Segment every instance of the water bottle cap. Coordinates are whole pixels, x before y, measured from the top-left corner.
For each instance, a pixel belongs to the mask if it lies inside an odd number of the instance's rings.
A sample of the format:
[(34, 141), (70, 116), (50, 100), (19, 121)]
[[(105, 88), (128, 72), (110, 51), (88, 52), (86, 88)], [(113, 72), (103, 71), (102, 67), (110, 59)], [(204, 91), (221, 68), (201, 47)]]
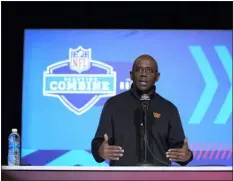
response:
[(15, 129), (12, 129), (12, 133), (17, 133), (17, 129), (13, 128)]

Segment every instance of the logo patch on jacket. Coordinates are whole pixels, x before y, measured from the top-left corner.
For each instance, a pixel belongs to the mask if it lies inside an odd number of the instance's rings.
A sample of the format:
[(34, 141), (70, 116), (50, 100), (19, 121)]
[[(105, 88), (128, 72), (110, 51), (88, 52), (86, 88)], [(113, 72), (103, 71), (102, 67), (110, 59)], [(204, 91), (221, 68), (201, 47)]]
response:
[(160, 118), (161, 114), (154, 112), (153, 113), (154, 118)]

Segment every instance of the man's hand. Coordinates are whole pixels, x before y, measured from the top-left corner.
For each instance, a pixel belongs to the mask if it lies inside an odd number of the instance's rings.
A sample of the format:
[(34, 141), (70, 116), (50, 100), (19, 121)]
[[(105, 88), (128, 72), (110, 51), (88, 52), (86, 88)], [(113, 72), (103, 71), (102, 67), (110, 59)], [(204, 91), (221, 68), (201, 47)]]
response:
[(117, 146), (109, 145), (108, 142), (108, 135), (106, 134), (104, 134), (104, 140), (99, 149), (99, 153), (102, 158), (106, 160), (119, 160), (119, 158), (123, 156), (123, 154), (124, 150), (121, 147)]
[(192, 154), (190, 150), (189, 149), (187, 139), (186, 140), (185, 138), (184, 143), (182, 148), (173, 149), (169, 149), (167, 153), (166, 152), (167, 159), (168, 157), (170, 161), (177, 162), (185, 162), (189, 160), (191, 158)]

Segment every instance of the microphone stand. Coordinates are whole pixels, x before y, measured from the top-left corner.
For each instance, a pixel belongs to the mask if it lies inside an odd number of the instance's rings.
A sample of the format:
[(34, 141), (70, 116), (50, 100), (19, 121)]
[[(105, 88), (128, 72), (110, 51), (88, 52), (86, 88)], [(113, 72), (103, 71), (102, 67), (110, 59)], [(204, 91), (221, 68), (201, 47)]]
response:
[(144, 155), (143, 161), (139, 162), (137, 165), (138, 166), (155, 166), (155, 165), (148, 161), (147, 154), (147, 145), (148, 141), (146, 140), (148, 140), (147, 131), (147, 117), (148, 107), (148, 103), (144, 102), (142, 103), (143, 111), (143, 117), (144, 123), (143, 121), (144, 129), (144, 140), (143, 138), (144, 142), (144, 153), (143, 157)]

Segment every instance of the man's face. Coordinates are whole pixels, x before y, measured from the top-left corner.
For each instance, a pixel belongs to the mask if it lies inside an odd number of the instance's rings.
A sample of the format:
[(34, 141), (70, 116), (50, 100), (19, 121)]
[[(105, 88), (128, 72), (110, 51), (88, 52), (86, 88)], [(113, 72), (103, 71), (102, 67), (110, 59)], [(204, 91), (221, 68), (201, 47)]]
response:
[(130, 72), (130, 75), (133, 82), (136, 87), (139, 91), (147, 93), (147, 92), (151, 90), (155, 83), (159, 78), (159, 74), (157, 68), (157, 66), (153, 60), (145, 57), (146, 58), (141, 58), (137, 60), (136, 61), (133, 68), (132, 72)]

